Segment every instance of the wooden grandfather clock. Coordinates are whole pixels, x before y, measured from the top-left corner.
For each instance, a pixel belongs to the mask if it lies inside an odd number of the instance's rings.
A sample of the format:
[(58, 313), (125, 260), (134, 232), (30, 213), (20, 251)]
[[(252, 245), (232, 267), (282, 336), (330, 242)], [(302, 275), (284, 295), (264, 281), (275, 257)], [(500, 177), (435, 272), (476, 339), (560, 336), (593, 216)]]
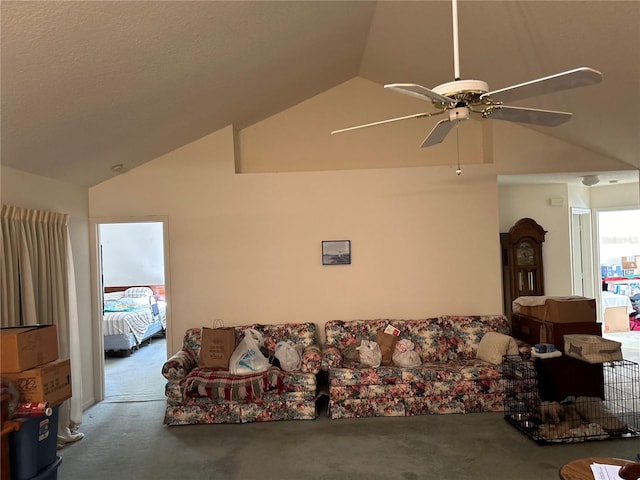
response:
[(542, 245), (547, 232), (534, 220), (530, 218), (522, 218), (506, 233), (500, 233), (502, 255), (503, 277), (503, 293), (505, 314), (510, 316), (512, 312), (512, 301), (521, 296), (533, 296), (544, 295), (544, 279), (542, 255)]

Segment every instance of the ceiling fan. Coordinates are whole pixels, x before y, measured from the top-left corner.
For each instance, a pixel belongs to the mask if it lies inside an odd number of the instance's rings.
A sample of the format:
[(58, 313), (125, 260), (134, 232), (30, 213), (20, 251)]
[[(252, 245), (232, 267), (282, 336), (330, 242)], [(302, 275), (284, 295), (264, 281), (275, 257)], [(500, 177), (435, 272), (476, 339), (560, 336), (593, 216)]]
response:
[(490, 91), (487, 83), (480, 80), (463, 80), (460, 76), (459, 60), (457, 0), (452, 0), (454, 63), (454, 81), (445, 83), (430, 89), (418, 84), (410, 83), (401, 83), (385, 84), (384, 88), (430, 102), (439, 111), (433, 112), (424, 112), (331, 131), (334, 134), (414, 118), (422, 118), (447, 113), (448, 117), (438, 122), (420, 146), (424, 148), (441, 143), (453, 127), (462, 121), (469, 119), (471, 113), (478, 114), (485, 119), (494, 119), (553, 127), (568, 121), (573, 113), (509, 106), (503, 103), (599, 83), (602, 79), (602, 73), (589, 67), (581, 67), (496, 90)]

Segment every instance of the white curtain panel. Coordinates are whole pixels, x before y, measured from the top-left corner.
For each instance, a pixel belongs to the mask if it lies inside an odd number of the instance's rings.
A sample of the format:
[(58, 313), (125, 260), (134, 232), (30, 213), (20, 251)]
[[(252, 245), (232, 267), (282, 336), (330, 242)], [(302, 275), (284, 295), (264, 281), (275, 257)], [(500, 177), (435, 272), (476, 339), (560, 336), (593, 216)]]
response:
[(2, 269), (1, 301), (2, 326), (45, 324), (55, 324), (58, 331), (59, 358), (70, 358), (71, 368), (72, 398), (64, 402), (59, 408), (59, 420), (58, 437), (59, 443), (67, 443), (84, 437), (77, 430), (82, 421), (82, 400), (79, 327), (75, 279), (71, 246), (69, 235), (67, 214), (2, 205), (1, 211)]

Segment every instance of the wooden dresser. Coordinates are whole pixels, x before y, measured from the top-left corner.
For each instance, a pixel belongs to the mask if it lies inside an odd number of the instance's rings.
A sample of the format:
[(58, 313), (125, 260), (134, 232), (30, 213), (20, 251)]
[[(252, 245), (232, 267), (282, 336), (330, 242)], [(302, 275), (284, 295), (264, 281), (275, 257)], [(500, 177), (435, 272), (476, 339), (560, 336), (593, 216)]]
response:
[(511, 317), (511, 321), (512, 335), (516, 338), (525, 342), (532, 346), (539, 343), (546, 343), (553, 344), (561, 353), (564, 349), (564, 335), (571, 334), (588, 334), (601, 336), (601, 324), (594, 321), (573, 323), (556, 323), (545, 321), (529, 316), (514, 313)]

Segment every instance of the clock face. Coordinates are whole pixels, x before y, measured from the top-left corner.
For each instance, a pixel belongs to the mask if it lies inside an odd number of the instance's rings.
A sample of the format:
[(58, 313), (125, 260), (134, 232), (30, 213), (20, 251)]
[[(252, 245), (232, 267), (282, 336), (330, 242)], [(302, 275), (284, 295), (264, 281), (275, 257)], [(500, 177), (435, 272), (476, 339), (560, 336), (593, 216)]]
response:
[(516, 259), (518, 265), (534, 265), (534, 250), (530, 243), (526, 241), (522, 241), (517, 247), (516, 252)]

